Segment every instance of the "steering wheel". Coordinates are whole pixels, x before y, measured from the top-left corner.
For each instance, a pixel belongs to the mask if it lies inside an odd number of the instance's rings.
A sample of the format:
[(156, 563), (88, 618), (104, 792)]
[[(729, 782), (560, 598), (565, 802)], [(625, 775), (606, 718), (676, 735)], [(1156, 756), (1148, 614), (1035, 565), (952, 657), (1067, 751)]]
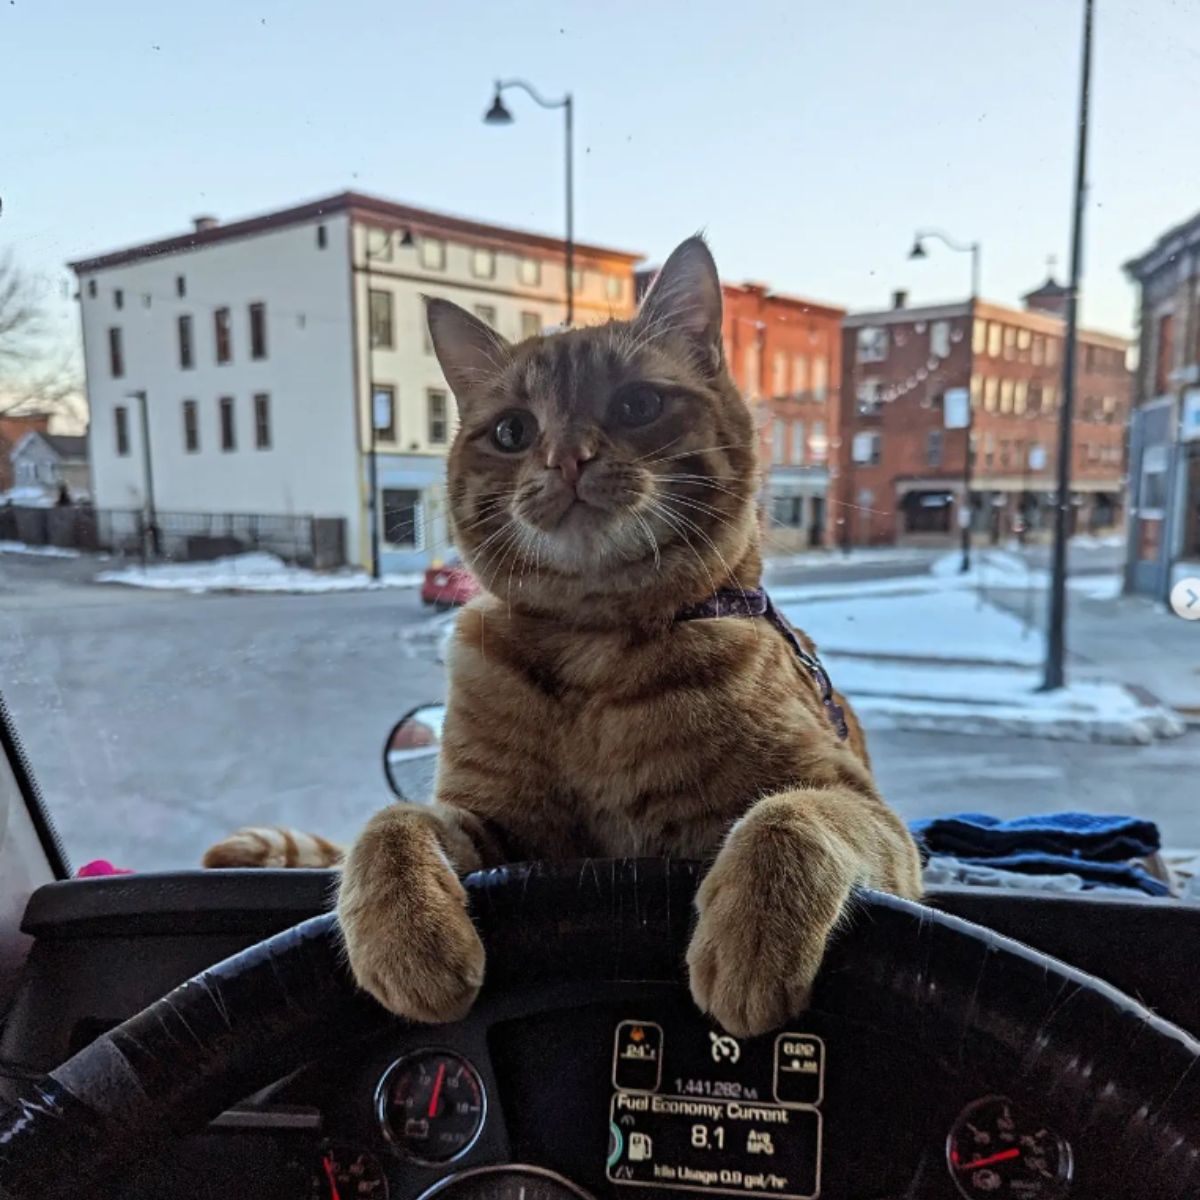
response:
[[(1018, 1101), (1069, 1116), (1106, 1182), (1106, 1200), (1195, 1200), (1200, 1187), (1200, 1042), (1110, 986), (1041, 953), (950, 915), (886, 895), (862, 892), (855, 900), (853, 918), (832, 945), (815, 989), (813, 1007), (941, 1055), (955, 1046), (960, 1067), (990, 1079)], [(334, 916), (325, 914), (279, 934), (205, 971), (74, 1055), (0, 1116), (0, 1200), (36, 1200), (81, 1195), (116, 1166), (160, 1150), (168, 1139), (194, 1130), (246, 1095), (291, 1071), (313, 1054), (380, 1028), (391, 1018), (355, 988), (348, 974)], [(467, 877), (472, 912), (488, 951), (488, 988), (575, 981), (680, 982), (700, 866), (679, 861), (592, 861), (513, 865)]]

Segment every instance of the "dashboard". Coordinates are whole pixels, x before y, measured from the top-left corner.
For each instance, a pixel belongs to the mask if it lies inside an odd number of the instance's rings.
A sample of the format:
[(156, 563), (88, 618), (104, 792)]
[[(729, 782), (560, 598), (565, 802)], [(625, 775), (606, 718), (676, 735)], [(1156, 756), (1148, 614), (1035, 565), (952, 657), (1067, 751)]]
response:
[[(1088, 1197), (1105, 1194), (1083, 1137), (1063, 1113), (1020, 1108), (989, 1079), (967, 1076), (954, 1039), (931, 1054), (830, 1014), (810, 1014), (761, 1039), (731, 1039), (696, 1011), (685, 989), (672, 983), (626, 983), (507, 986), (484, 995), (466, 1021), (436, 1029), (392, 1022), (347, 1047), (314, 1044), (302, 1067), (226, 1111), (205, 1129), (182, 1135), (162, 1157), (129, 1164), (108, 1194), (128, 1200), (246, 1197), (261, 1200), (665, 1200), (670, 1196), (855, 1200)], [(11, 1099), (21, 1081), (3, 1070), (43, 1071), (199, 970), (245, 946), (328, 907), (332, 879), (327, 872), (292, 871), (144, 876), (51, 885), (34, 894), (23, 927), (37, 939), (0, 1038), (0, 1093)], [(1180, 944), (1199, 944), (1200, 907), (984, 892), (941, 892), (935, 902), (1108, 977), (1186, 1027), (1200, 1028), (1200, 1000)]]
[(1076, 1165), (1071, 1144), (1038, 1113), (1023, 1112), (981, 1082), (956, 1078), (946, 1062), (925, 1062), (879, 1036), (814, 1017), (762, 1038), (735, 1040), (699, 1017), (682, 988), (618, 985), (611, 996), (578, 993), (505, 996), (454, 1027), (400, 1030), (372, 1039), (349, 1061), (320, 1060), (221, 1117), (202, 1138), (186, 1140), (194, 1159), (142, 1164), (122, 1183), (122, 1197), (231, 1195), (296, 1200), (619, 1200), (664, 1200), (669, 1192), (696, 1197), (772, 1197), (778, 1200), (1013, 1197), (1041, 1200), (1067, 1195), (1078, 1174), (1081, 1195), (1088, 1195), (1086, 1162)]

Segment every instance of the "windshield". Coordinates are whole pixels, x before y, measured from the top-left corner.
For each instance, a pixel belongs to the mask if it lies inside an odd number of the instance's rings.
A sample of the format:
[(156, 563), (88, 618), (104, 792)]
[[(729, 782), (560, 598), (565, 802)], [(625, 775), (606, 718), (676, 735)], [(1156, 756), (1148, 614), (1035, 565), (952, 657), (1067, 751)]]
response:
[[(423, 296), (453, 301), (509, 343), (630, 317), (671, 248), (702, 228), (721, 274), (721, 362), (753, 415), (764, 583), (776, 611), (811, 638), (833, 686), (862, 721), (879, 792), (908, 822), (970, 812), (1001, 820), (1073, 810), (1153, 822), (1125, 858), (1200, 849), (1200, 188), (1190, 159), (1199, 138), (1200, 9), (1192, 0), (1097, 3), (1084, 110), (1085, 3), (799, 5), (533, 5), (472, 8), (215, 2), (196, 16), (139, 0), (3, 7), (6, 178), (0, 211), (0, 686), (76, 868), (95, 859), (137, 871), (198, 866), (207, 848), (242, 826), (286, 825), (344, 845), (392, 795), (385, 771), (419, 758), (428, 791), (442, 716), (432, 708), (417, 739), (388, 733), (407, 711), (445, 701), (453, 623), (481, 590), (452, 525), (446, 461), (461, 427), (455, 387), (426, 326)], [(512, 417), (495, 451), (523, 450), (528, 429)], [(481, 753), (505, 735), (478, 728)]]

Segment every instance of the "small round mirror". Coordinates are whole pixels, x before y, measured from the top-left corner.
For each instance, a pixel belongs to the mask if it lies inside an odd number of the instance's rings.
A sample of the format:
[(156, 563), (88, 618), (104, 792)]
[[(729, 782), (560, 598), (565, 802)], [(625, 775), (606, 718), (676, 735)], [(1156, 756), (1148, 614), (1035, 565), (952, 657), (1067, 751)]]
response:
[(427, 805), (433, 802), (434, 783), (446, 706), (439, 704), (430, 704), (413, 709), (399, 720), (391, 729), (385, 742), (383, 761), (385, 774), (389, 787), (398, 798), (410, 803)]

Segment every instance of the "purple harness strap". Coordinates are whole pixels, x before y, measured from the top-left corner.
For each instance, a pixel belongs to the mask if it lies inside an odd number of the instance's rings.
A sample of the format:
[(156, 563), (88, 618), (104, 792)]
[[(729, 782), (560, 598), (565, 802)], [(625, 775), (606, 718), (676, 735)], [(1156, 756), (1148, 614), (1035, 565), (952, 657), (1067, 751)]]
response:
[(730, 617), (741, 618), (765, 617), (786, 640), (802, 665), (807, 670), (820, 690), (822, 702), (840, 739), (844, 740), (849, 736), (843, 708), (835, 701), (831, 679), (819, 660), (803, 648), (791, 627), (775, 607), (765, 589), (759, 588), (742, 590), (726, 588), (718, 591), (703, 601), (682, 610), (675, 615), (677, 621)]

